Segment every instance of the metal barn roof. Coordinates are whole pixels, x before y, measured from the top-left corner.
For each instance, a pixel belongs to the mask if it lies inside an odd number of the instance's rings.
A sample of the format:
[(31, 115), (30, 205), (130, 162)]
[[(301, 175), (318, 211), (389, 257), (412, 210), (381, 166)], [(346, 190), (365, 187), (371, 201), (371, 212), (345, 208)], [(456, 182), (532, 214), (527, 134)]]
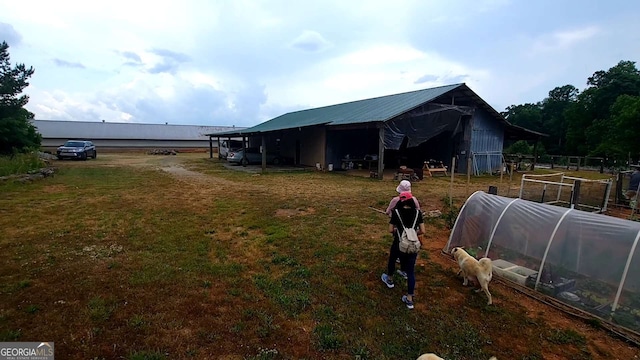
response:
[[(255, 133), (325, 124), (330, 125), (342, 125), (372, 122), (383, 122), (437, 98), (465, 84), (461, 83), (397, 94), (310, 109), (288, 113), (252, 127), (241, 131), (225, 131), (225, 133), (242, 134)], [(224, 135), (224, 133), (212, 133), (209, 135)]]
[(237, 130), (242, 128), (223, 126), (207, 126), (185, 125), (128, 123), (98, 122), (74, 121), (42, 120), (34, 120), (33, 124), (44, 138), (81, 139), (117, 139), (140, 140), (209, 140), (207, 134), (214, 132)]
[(527, 129), (511, 124), (497, 111), (473, 91), (464, 83), (455, 84), (397, 94), (304, 110), (288, 113), (249, 128), (229, 130), (221, 132), (209, 133), (210, 136), (240, 136), (280, 130), (291, 129), (316, 125), (326, 125), (330, 126), (356, 124), (375, 122), (385, 122), (451, 92), (458, 94), (455, 99), (470, 99), (475, 103), (486, 110), (498, 121), (505, 124), (505, 133), (508, 138), (523, 139), (535, 139), (548, 135)]

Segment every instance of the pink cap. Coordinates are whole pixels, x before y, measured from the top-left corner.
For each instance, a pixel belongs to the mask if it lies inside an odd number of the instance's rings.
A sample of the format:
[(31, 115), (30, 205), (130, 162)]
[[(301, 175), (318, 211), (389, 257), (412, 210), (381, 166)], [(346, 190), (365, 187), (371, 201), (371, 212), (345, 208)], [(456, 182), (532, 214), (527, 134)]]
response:
[(400, 193), (399, 197), (400, 201), (405, 201), (411, 199), (413, 197), (411, 192), (406, 191), (401, 193)]

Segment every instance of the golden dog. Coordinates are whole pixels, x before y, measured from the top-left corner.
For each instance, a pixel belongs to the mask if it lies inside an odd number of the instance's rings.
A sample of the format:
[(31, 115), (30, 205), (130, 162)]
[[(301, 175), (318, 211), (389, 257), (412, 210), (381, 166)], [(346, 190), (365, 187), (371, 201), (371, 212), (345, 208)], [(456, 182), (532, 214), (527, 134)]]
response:
[(488, 298), (488, 305), (492, 305), (492, 297), (488, 289), (488, 285), (492, 278), (492, 261), (488, 258), (484, 258), (477, 260), (471, 256), (463, 249), (459, 247), (456, 247), (451, 250), (451, 254), (457, 262), (460, 268), (459, 275), (461, 272), (464, 278), (463, 285), (467, 287), (468, 281), (476, 279), (480, 287), (476, 292), (483, 290)]
[[(417, 360), (446, 360), (432, 353), (428, 353), (420, 356)], [(496, 357), (492, 357), (488, 360), (497, 360), (497, 358)]]

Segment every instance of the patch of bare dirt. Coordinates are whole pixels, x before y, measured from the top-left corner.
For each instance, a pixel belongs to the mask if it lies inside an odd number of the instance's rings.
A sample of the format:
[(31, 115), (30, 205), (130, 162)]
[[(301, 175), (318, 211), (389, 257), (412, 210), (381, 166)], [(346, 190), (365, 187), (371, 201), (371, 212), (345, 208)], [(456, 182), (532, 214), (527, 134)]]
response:
[[(202, 173), (189, 170), (179, 165), (172, 165), (159, 168), (162, 169), (161, 170), (170, 174), (176, 178), (181, 181), (201, 183), (202, 182), (211, 182), (211, 176)], [(216, 179), (216, 182), (225, 182), (232, 183), (228, 181), (223, 179)]]
[(297, 209), (280, 209), (276, 210), (276, 216), (279, 217), (306, 216), (304, 215), (314, 214), (316, 209), (312, 208), (299, 208)]

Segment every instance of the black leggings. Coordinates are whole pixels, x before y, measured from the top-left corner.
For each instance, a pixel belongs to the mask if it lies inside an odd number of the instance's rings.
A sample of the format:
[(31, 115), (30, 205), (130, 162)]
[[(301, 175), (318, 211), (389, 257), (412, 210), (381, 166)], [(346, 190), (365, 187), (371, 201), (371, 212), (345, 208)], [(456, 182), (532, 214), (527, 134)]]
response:
[(390, 249), (390, 253), (388, 261), (388, 266), (387, 273), (389, 276), (393, 276), (395, 272), (395, 262), (397, 258), (400, 258), (401, 269), (407, 273), (407, 280), (408, 290), (407, 294), (413, 296), (415, 288), (415, 265), (417, 257), (417, 254), (410, 254), (402, 253), (399, 248), (399, 241), (396, 235), (394, 233), (394, 240), (392, 244)]

